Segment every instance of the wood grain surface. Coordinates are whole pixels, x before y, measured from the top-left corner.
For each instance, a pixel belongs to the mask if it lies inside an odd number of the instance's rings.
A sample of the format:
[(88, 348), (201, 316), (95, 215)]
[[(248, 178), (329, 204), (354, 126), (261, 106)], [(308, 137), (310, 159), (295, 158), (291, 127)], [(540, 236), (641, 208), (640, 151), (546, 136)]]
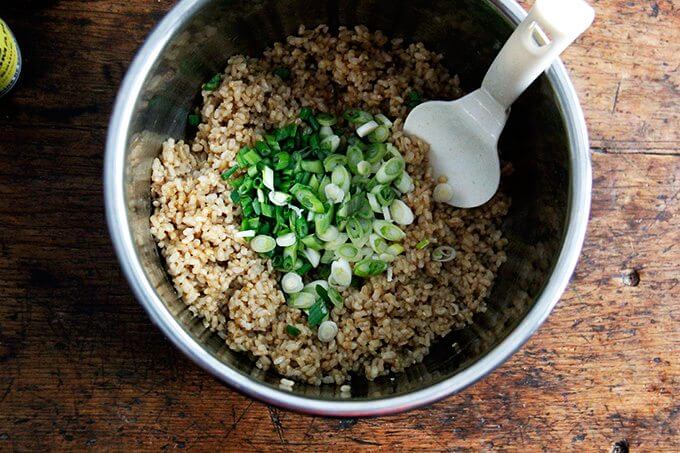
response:
[(2, 1), (0, 15), (15, 31), (24, 53), (25, 69), (20, 85), (0, 103), (0, 450), (87, 449), (120, 450), (194, 448), (204, 450), (525, 450), (608, 451), (616, 445), (620, 451), (679, 451), (680, 445), (680, 220), (678, 202), (680, 195), (680, 14), (675, 1), (594, 0), (597, 16), (593, 29), (564, 56), (582, 100), (591, 135), (594, 178), (592, 218), (584, 251), (571, 285), (547, 322), (513, 358), (484, 380), (456, 396), (423, 409), (380, 419), (327, 419), (286, 412), (253, 401), (220, 384), (176, 351), (150, 323), (121, 275), (106, 232), (102, 202), (102, 161), (105, 132), (113, 98), (130, 59), (153, 25), (173, 5), (169, 0)]

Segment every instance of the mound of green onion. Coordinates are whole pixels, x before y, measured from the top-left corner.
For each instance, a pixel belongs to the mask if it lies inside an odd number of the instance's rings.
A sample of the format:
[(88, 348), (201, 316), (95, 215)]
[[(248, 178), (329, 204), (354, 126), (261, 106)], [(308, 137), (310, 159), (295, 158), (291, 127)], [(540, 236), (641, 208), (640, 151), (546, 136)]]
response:
[(222, 179), (229, 184), (231, 201), (240, 206), (242, 220), (238, 236), (248, 240), (252, 250), (271, 260), (273, 267), (283, 272), (280, 286), (286, 295), (288, 305), (306, 311), (310, 326), (317, 326), (328, 319), (331, 308), (344, 304), (340, 292), (351, 285), (361, 284), (361, 279), (381, 274), (389, 269), (391, 263), (404, 249), (400, 242), (406, 237), (402, 227), (414, 222), (413, 212), (399, 197), (415, 188), (406, 170), (404, 161), (398, 149), (388, 142), (392, 122), (382, 114), (373, 115), (361, 110), (348, 110), (339, 118), (327, 113), (316, 113), (304, 107), (299, 113), (300, 123), (288, 125), (270, 132), (252, 146), (244, 146), (236, 155), (236, 164), (222, 173)]

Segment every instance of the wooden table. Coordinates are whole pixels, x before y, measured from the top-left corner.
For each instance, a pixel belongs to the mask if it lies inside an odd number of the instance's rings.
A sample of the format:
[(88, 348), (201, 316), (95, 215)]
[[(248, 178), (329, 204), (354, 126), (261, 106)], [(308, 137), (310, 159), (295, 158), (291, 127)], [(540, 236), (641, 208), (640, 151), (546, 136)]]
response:
[(268, 449), (482, 449), (604, 451), (628, 442), (634, 451), (677, 451), (680, 445), (680, 217), (678, 207), (680, 192), (680, 12), (672, 0), (594, 0), (598, 15), (593, 30), (564, 56), (582, 100), (591, 134), (594, 181), (592, 219), (580, 264), (570, 287), (545, 325), (514, 357), (487, 378), (462, 393), (427, 408), (381, 419), (323, 419), (282, 411), (251, 400), (220, 384), (176, 351), (151, 324), (123, 280), (108, 239), (102, 204), (102, 159), (107, 122), (115, 92), (133, 54), (152, 27), (174, 3), (167, 0), (30, 1), (2, 3), (1, 15), (17, 33), (27, 64), (20, 86), (0, 103), (0, 449), (131, 449), (135, 448)]

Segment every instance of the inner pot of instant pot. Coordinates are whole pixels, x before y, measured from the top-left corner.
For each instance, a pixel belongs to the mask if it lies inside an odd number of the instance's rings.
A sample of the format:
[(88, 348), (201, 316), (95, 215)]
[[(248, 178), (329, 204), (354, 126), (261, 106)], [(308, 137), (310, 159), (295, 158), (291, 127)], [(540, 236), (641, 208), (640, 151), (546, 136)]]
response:
[[(281, 376), (272, 371), (261, 371), (247, 356), (230, 351), (223, 340), (205, 328), (201, 320), (193, 317), (174, 290), (149, 230), (151, 164), (167, 137), (192, 139), (187, 134), (187, 115), (200, 101), (200, 85), (225, 67), (229, 57), (237, 53), (256, 56), (273, 43), (296, 33), (301, 23), (308, 28), (325, 23), (334, 31), (339, 26), (365, 25), (372, 30), (381, 30), (389, 37), (414, 42), (422, 41), (428, 48), (445, 54), (444, 62), (452, 74), (459, 74), (462, 88), (468, 92), (478, 87), (489, 65), (514, 28), (504, 12), (504, 4), (473, 0), (398, 1), (390, 0), (335, 0), (312, 2), (301, 0), (263, 1), (182, 1), (177, 8), (185, 7), (177, 25), (163, 24), (178, 27), (160, 46), (148, 52), (132, 68), (144, 71), (143, 77), (133, 74), (140, 82), (132, 92), (137, 99), (119, 99), (119, 103), (131, 106), (128, 112), (115, 111), (112, 128), (124, 123), (126, 144), (121, 173), (125, 212), (109, 212), (111, 224), (125, 217), (133, 248), (127, 254), (116, 244), (124, 268), (140, 300), (166, 334), (178, 328), (178, 335), (170, 335), (181, 349), (214, 374), (247, 393), (282, 404), (278, 388)], [(425, 360), (401, 373), (370, 381), (356, 376), (352, 381), (350, 402), (403, 396), (437, 384), (468, 369), (504, 341), (527, 315), (549, 281), (565, 245), (565, 231), (570, 214), (570, 196), (574, 147), (568, 136), (569, 115), (557, 97), (556, 78), (543, 76), (517, 101), (499, 145), (502, 160), (512, 162), (513, 172), (503, 176), (503, 184), (513, 203), (502, 229), (509, 242), (507, 262), (502, 266), (485, 311), (476, 315), (472, 326), (451, 333), (434, 345)], [(314, 386), (296, 383), (291, 394), (321, 400), (346, 401), (335, 385)], [(245, 379), (236, 382), (208, 363), (217, 359)], [(156, 299), (177, 322), (166, 319), (149, 307)], [(247, 388), (251, 379), (270, 389), (268, 394)], [(560, 294), (554, 294), (538, 324), (547, 314)], [(139, 270), (130, 270), (125, 261), (134, 260)], [(530, 333), (520, 341), (503, 347), (517, 349)], [(120, 97), (126, 96), (125, 84)], [(473, 376), (467, 384), (482, 376)], [(202, 357), (196, 358), (198, 348)]]

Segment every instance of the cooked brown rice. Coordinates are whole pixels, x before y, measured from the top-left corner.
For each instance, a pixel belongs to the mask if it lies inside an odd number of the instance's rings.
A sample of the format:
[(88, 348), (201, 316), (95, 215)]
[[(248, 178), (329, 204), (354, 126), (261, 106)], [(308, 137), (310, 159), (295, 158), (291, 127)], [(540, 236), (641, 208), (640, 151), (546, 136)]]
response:
[[(238, 56), (230, 57), (220, 89), (203, 93), (202, 122), (192, 143), (168, 139), (153, 166), (152, 189), (154, 211), (150, 228), (166, 261), (175, 288), (192, 312), (223, 337), (231, 349), (248, 353), (263, 370), (272, 367), (283, 376), (302, 382), (343, 384), (353, 371), (372, 379), (421, 361), (438, 338), (471, 322), (473, 314), (483, 310), (499, 266), (505, 261), (505, 244), (499, 225), (509, 206), (509, 199), (501, 193), (480, 209), (460, 210), (432, 200), (434, 181), (427, 162), (427, 145), (400, 132), (407, 111), (404, 96), (414, 89), (427, 98), (452, 98), (460, 96), (457, 77), (452, 77), (441, 64), (442, 56), (429, 51), (421, 44), (405, 44), (359, 27), (331, 34), (324, 25), (311, 31), (301, 28), (299, 33), (265, 51), (260, 59)], [(384, 274), (367, 280), (362, 289), (346, 289), (344, 308), (332, 310), (331, 318), (340, 327), (336, 339), (322, 344), (300, 310), (287, 306), (270, 263), (250, 250), (244, 239), (234, 238), (240, 224), (239, 207), (230, 203), (228, 186), (219, 178), (242, 145), (252, 145), (266, 131), (295, 121), (301, 106), (337, 113), (353, 106), (397, 118), (391, 140), (403, 154), (416, 189), (404, 198), (416, 216), (416, 221), (406, 229), (405, 252), (393, 262), (393, 280), (389, 282)], [(430, 260), (431, 246), (419, 251), (414, 246), (425, 238), (436, 244), (452, 245), (457, 251), (455, 260), (444, 264)], [(290, 67), (291, 79), (285, 82), (271, 73), (278, 66)], [(294, 339), (285, 332), (287, 323), (298, 326), (302, 333)]]

